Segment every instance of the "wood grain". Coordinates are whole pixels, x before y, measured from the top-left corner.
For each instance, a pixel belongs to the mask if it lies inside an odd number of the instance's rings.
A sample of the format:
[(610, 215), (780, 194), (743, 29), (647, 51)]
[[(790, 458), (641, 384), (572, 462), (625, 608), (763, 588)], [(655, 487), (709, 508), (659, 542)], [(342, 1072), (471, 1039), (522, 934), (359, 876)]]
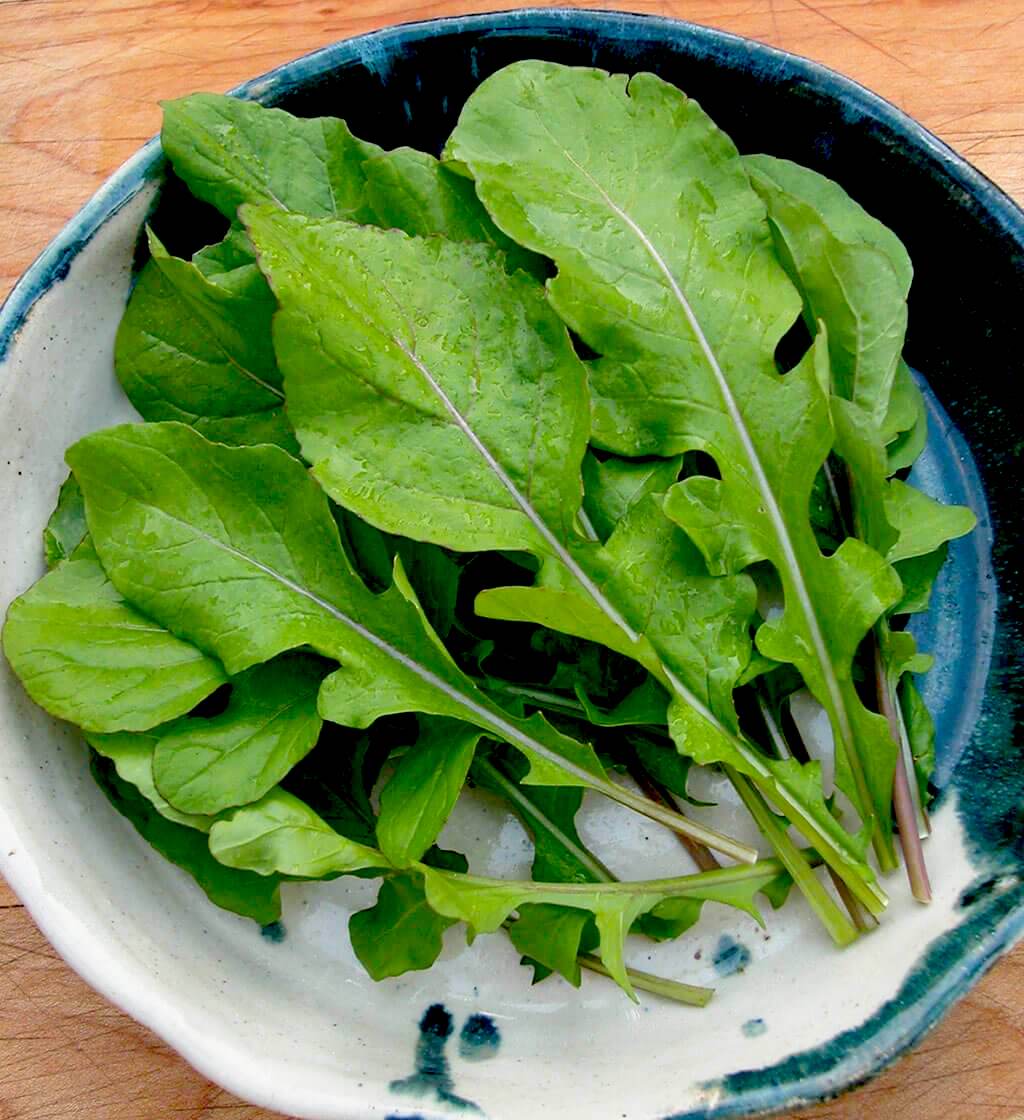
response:
[[(494, 2), (366, 0), (351, 4), (320, 0), (0, 0), (0, 294), (5, 293), (27, 265), (112, 170), (159, 128), (158, 100), (200, 89), (219, 90), (325, 43), (403, 20), (513, 6)], [(1020, 201), (1024, 196), (1024, 4), (1019, 0), (636, 0), (629, 5), (593, 4), (683, 17), (771, 43), (833, 66), (893, 101), (930, 127)], [(238, 1101), (203, 1079), (157, 1039), (97, 996), (60, 961), (11, 892), (0, 881), (0, 1120), (269, 1120), (272, 1114)], [(802, 1114), (809, 1120), (931, 1120), (1015, 1120), (1024, 1116), (1024, 950), (1022, 945), (999, 965), (912, 1054), (867, 1087)]]

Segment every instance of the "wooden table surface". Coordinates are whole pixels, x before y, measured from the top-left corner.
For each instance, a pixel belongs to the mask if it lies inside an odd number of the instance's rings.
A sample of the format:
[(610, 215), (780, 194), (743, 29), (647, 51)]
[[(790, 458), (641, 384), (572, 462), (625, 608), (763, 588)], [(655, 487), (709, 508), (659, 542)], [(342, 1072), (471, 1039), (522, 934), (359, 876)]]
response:
[[(491, 2), (362, 0), (0, 0), (0, 296), (110, 172), (160, 127), (157, 100), (201, 89), (220, 90), (323, 44), (395, 22), (513, 5)], [(1024, 194), (1024, 0), (635, 0), (620, 7), (686, 18), (746, 35), (826, 63), (892, 100), (942, 137), (1021, 202)], [(155, 1037), (92, 992), (54, 953), (10, 890), (0, 880), (0, 1120), (158, 1120), (267, 1120), (272, 1114), (238, 1101), (197, 1074)], [(1002, 962), (913, 1053), (870, 1085), (801, 1115), (811, 1120), (926, 1120), (1009, 1120), (1024, 1116), (1024, 944)]]

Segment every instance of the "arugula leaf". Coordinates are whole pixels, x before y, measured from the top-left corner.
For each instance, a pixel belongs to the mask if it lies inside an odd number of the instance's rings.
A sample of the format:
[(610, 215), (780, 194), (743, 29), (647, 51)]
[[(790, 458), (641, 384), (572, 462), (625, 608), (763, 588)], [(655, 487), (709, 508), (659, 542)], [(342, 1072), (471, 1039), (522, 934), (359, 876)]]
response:
[(322, 684), (318, 708), (324, 719), (363, 728), (383, 714), (412, 711), (461, 719), (516, 746), (531, 759), (531, 782), (583, 785), (744, 858), (750, 851), (609, 781), (591, 748), (557, 732), (539, 716), (519, 720), (500, 709), (456, 667), (430, 628), (399, 565), (392, 588), (378, 596), (368, 591), (345, 561), (336, 527), (322, 492), (298, 462), (274, 446), (235, 448), (210, 443), (188, 427), (173, 423), (118, 427), (81, 439), (66, 454), (84, 492), (90, 531), (115, 585), (144, 611), (218, 655), (231, 675), (303, 644), (343, 664)]
[(665, 492), (677, 480), (682, 464), (682, 457), (638, 461), (612, 456), (600, 460), (589, 451), (581, 463), (584, 486), (584, 510), (601, 540), (606, 541), (618, 523), (633, 506), (648, 494)]
[(298, 448), (282, 409), (284, 396), (270, 336), (275, 300), (252, 262), (227, 275), (206, 274), (197, 264), (170, 256), (150, 231), (151, 261), (142, 269), (119, 327), (115, 347), (115, 369), (123, 388), (136, 409), (147, 421), (176, 420), (191, 424), (213, 439), (225, 442), (276, 442), (290, 451)]
[[(767, 657), (796, 664), (830, 717), (838, 747), (840, 782), (867, 819), (876, 819), (880, 851), (891, 860), (890, 799), (896, 752), (884, 719), (864, 708), (851, 679), (852, 658), (862, 637), (900, 594), (899, 580), (881, 557), (856, 540), (848, 540), (830, 557), (822, 556), (809, 523), (808, 504), (813, 481), (831, 446), (826, 359), (820, 340), (806, 360), (783, 378), (775, 374), (775, 347), (800, 311), (801, 299), (778, 262), (765, 214), (735, 148), (693, 101), (652, 74), (614, 77), (600, 71), (527, 61), (512, 65), (483, 82), (465, 106), (446, 153), (466, 166), (494, 220), (522, 245), (553, 257), (560, 273), (548, 284), (551, 301), (562, 317), (601, 358), (591, 364), (596, 442), (618, 453), (673, 455), (693, 449), (712, 453), (722, 478), (691, 477), (670, 490), (665, 509), (698, 544), (714, 572), (737, 571), (758, 560), (771, 560), (783, 582), (786, 607), (781, 617), (760, 627), (757, 646)], [(635, 168), (678, 189), (637, 193)]]
[(796, 163), (764, 155), (744, 156), (743, 164), (758, 195), (766, 203), (772, 231), (784, 265), (803, 296), (806, 320), (812, 329), (818, 320), (826, 322), (834, 393), (859, 407), (886, 443), (900, 428), (884, 431), (906, 331), (908, 294), (914, 270), (899, 238), (855, 203), (838, 184)]
[(321, 216), (348, 217), (358, 221), (373, 220), (365, 199), (363, 164), (382, 149), (353, 137), (343, 121), (333, 118), (301, 119), (281, 110), (218, 94), (200, 93), (161, 103), (164, 115), (160, 141), (176, 172), (197, 197), (215, 206), (231, 221), (242, 203), (258, 200), (289, 210)]
[(83, 501), (80, 489), (73, 476), (69, 475), (60, 487), (57, 504), (47, 523), (43, 534), (44, 554), (47, 567), (52, 569), (61, 561), (71, 556), (81, 543), (87, 532)]
[(9, 606), (3, 630), (3, 650), (31, 699), (53, 715), (93, 732), (142, 731), (183, 714), (227, 680), (218, 662), (161, 626), (126, 601), (106, 576), (90, 540), (86, 538), (73, 553)]
[(302, 801), (280, 788), (276, 788), (254, 803), (236, 810), (211, 825), (209, 837), (210, 852), (224, 866), (256, 872), (261, 875), (280, 874), (295, 878), (319, 879), (357, 872), (389, 870), (391, 865), (379, 851), (341, 836)]
[(479, 728), (451, 720), (421, 718), (418, 739), (402, 757), (395, 772), (381, 791), (377, 833), (379, 848), (395, 866), (404, 867), (419, 860), (435, 841), (455, 805), (464, 783), (478, 743), (483, 733)]
[(314, 747), (322, 724), (316, 708), (319, 687), (329, 668), (319, 659), (300, 654), (283, 656), (252, 668), (235, 677), (226, 710), (211, 718), (186, 717), (158, 731), (153, 764), (154, 781), (163, 796), (181, 812), (212, 815), (231, 807), (258, 800), (283, 778), (288, 771)]
[(442, 949), (444, 931), (455, 923), (455, 919), (439, 915), (427, 904), (421, 875), (415, 870), (388, 876), (382, 881), (375, 905), (351, 915), (348, 926), (352, 947), (361, 964), (374, 981), (432, 967)]
[(119, 732), (108, 734), (91, 733), (86, 735), (86, 740), (96, 753), (112, 762), (119, 777), (134, 786), (160, 815), (173, 822), (208, 833), (214, 818), (208, 815), (184, 813), (170, 804), (157, 788), (153, 775), (153, 762), (154, 752), (160, 740), (159, 730), (146, 732)]
[[(337, 222), (318, 222), (265, 209), (246, 209), (242, 215), (281, 308), (274, 322), (274, 342), (285, 377), (290, 417), (314, 474), (335, 500), (382, 529), (461, 550), (514, 549), (562, 555), (581, 501), (579, 466), (587, 440), (586, 375), (566, 332), (547, 304), (541, 289), (521, 273), (508, 275), (493, 250)], [(311, 348), (319, 354), (316, 364), (306, 359)], [(311, 272), (321, 277), (317, 286), (307, 282)]]
[(109, 761), (93, 756), (91, 767), (93, 776), (115, 809), (128, 819), (144, 839), (164, 857), (192, 876), (214, 904), (264, 925), (280, 918), (279, 876), (264, 877), (247, 870), (236, 870), (225, 867), (211, 856), (205, 833), (164, 818), (142, 794), (120, 776)]
[(670, 901), (681, 899), (721, 902), (738, 908), (761, 920), (752, 896), (760, 887), (778, 877), (783, 868), (776, 860), (763, 860), (751, 866), (724, 869), (680, 878), (644, 882), (585, 884), (555, 884), (501, 881), (423, 868), (427, 901), (438, 914), (467, 922), (470, 937), (496, 931), (521, 905), (550, 904), (591, 912), (600, 936), (600, 957), (609, 974), (632, 998), (636, 998), (623, 961), (625, 938), (636, 919)]
[(892, 563), (933, 554), (949, 541), (969, 533), (977, 523), (976, 515), (965, 506), (945, 505), (902, 481), (894, 479), (888, 485), (885, 497), (887, 516), (900, 533), (886, 556)]
[(599, 939), (592, 915), (585, 910), (575, 909), (560, 905), (527, 903), (519, 907), (519, 915), (508, 927), (509, 936), (513, 944), (535, 971), (533, 983), (537, 983), (553, 972), (557, 972), (577, 988), (581, 985), (581, 966), (578, 954), (597, 948)]
[(509, 270), (522, 269), (540, 280), (546, 275), (546, 261), (523, 249), (498, 229), (477, 197), (472, 182), (454, 172), (432, 156), (406, 146), (371, 157), (363, 166), (368, 202), (374, 214), (373, 224), (422, 236), (439, 233), (454, 241), (473, 242), (490, 245), (504, 253)]

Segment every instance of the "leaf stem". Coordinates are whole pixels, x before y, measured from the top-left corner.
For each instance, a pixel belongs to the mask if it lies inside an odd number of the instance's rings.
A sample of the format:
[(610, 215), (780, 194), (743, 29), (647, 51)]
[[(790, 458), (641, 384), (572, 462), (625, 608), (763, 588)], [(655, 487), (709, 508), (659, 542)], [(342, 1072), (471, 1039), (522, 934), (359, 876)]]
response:
[(900, 722), (877, 632), (873, 630), (872, 635), (876, 686), (880, 708), (888, 723), (897, 751), (893, 790), (893, 808), (908, 878), (913, 896), (920, 903), (929, 903), (932, 899), (930, 882), (918, 827), (918, 812), (910, 785), (910, 779), (904, 759), (904, 738), (901, 734)]
[[(649, 799), (660, 802), (669, 808), (677, 808), (677, 804), (669, 791), (654, 779), (640, 763), (638, 759), (633, 758), (627, 764), (631, 775)], [(701, 871), (708, 871), (720, 868), (720, 864), (710, 849), (687, 836), (677, 833), (677, 838)]]
[[(635, 988), (689, 1005), (703, 1008), (713, 997), (714, 989), (696, 986), (660, 977), (656, 975), (626, 966), (626, 973)], [(603, 976), (610, 977), (609, 972), (599, 957), (582, 952), (577, 958), (582, 967)]]
[(838, 946), (845, 947), (858, 938), (858, 929), (838, 907), (814, 873), (807, 861), (763, 799), (744, 776), (727, 766), (726, 772), (751, 815), (818, 917)]

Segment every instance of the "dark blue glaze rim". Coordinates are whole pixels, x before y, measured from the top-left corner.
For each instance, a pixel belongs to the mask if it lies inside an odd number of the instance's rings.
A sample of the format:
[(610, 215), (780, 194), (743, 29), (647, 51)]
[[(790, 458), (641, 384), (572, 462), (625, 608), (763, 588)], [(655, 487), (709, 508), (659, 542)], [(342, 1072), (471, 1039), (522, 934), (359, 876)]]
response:
[[(327, 46), (235, 87), (234, 94), (273, 105), (344, 64), (358, 62), (384, 76), (395, 52), (404, 46), (460, 31), (577, 34), (624, 39), (633, 34), (689, 46), (720, 60), (755, 59), (764, 70), (781, 72), (831, 94), (858, 118), (880, 125), (941, 166), (951, 186), (982, 208), (989, 221), (1024, 250), (1024, 212), (998, 187), (917, 122), (874, 93), (818, 63), (721, 31), (657, 16), (578, 9), (551, 8), (477, 14), (394, 26)], [(970, 915), (958, 926), (932, 944), (896, 996), (859, 1027), (838, 1036), (825, 1045), (762, 1069), (739, 1072), (706, 1086), (708, 1105), (665, 1120), (700, 1120), (771, 1112), (827, 1098), (870, 1078), (915, 1043), (1024, 932), (1024, 891), (1018, 862), (982, 877), (964, 899)], [(164, 163), (157, 138), (147, 143), (101, 187), (30, 266), (0, 307), (0, 364), (4, 361), (37, 300), (67, 275), (72, 261), (104, 224), (163, 172)], [(206, 1067), (200, 1051), (186, 1039), (169, 1038), (198, 1068)], [(1005, 733), (1005, 712), (991, 719)]]

